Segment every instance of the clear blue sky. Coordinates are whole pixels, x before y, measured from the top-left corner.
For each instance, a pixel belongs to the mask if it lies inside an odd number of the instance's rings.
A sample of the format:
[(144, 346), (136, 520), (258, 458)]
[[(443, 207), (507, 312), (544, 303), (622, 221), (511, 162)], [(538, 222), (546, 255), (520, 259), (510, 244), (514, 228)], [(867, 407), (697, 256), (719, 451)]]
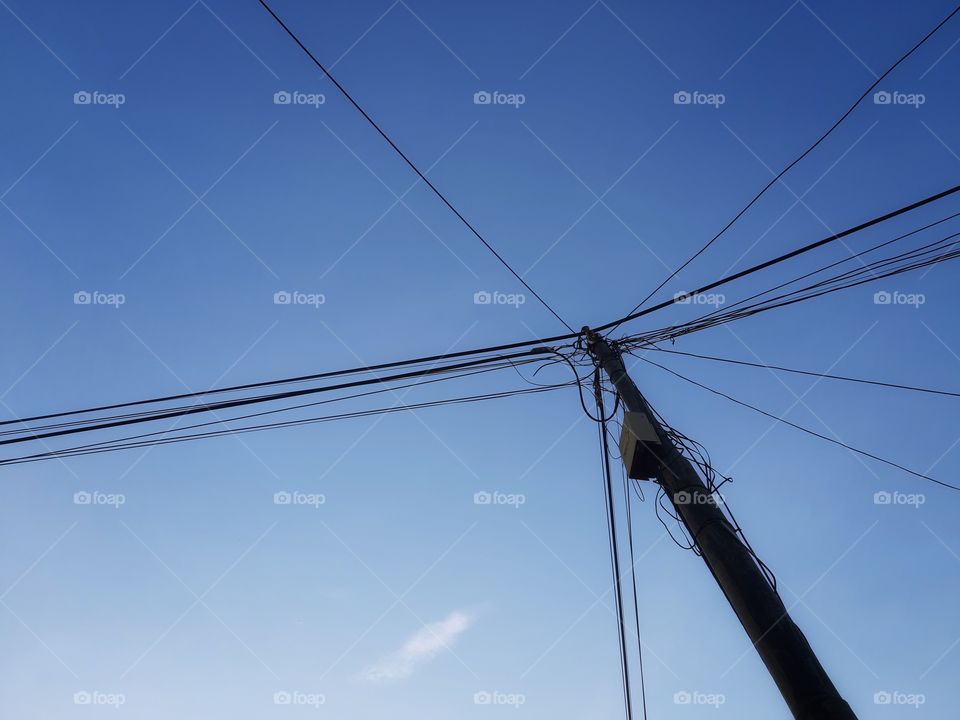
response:
[[(610, 718), (622, 713), (596, 433), (571, 390), (553, 394), (3, 469), (0, 473), (0, 703), (9, 717), (54, 719), (104, 714), (129, 718), (448, 717)], [(253, 0), (144, 3), (1, 0), (2, 112), (0, 119), (0, 303), (4, 332), (0, 385), (4, 417), (385, 361), (561, 332), (562, 326), (530, 297), (520, 306), (474, 304), (475, 292), (521, 292), (516, 282), (421, 184), (401, 162)], [(571, 325), (600, 324), (626, 312), (840, 114), (866, 86), (951, 9), (949, 2), (643, 3), (579, 0), (473, 3), (276, 0), (276, 10), (501, 252)], [(736, 478), (725, 494), (759, 553), (776, 572), (787, 604), (859, 717), (954, 718), (960, 657), (958, 496), (801, 434), (639, 364), (635, 380), (673, 424), (708, 447), (719, 470)], [(663, 291), (670, 295), (955, 184), (960, 173), (959, 22), (953, 21), (881, 86), (889, 92), (923, 94), (922, 105), (867, 103), (712, 249)], [(946, 266), (706, 331), (677, 343), (680, 349), (958, 390), (960, 352), (955, 267)], [(665, 539), (649, 494), (635, 514), (641, 629), (651, 718), (787, 718), (778, 693), (700, 560)], [(960, 468), (957, 401), (668, 358), (671, 367), (799, 423), (949, 481)], [(956, 209), (953, 201), (795, 262), (790, 276)], [(409, 393), (407, 402), (520, 386), (519, 377), (506, 375)], [(873, 304), (875, 290), (924, 293), (920, 308)], [(726, 289), (731, 301), (789, 276), (785, 268)], [(922, 506), (876, 506), (877, 491), (925, 494)], [(678, 307), (630, 327), (632, 332), (691, 317), (697, 308)], [(473, 504), (481, 490), (524, 495), (521, 507)], [(320, 507), (273, 504), (279, 491), (323, 494)], [(74, 504), (76, 492), (123, 494), (123, 506)], [(682, 91), (723, 94), (722, 106), (674, 104)], [(284, 290), (324, 296), (321, 306), (274, 304)], [(520, 708), (475, 704), (482, 692), (523, 696)], [(323, 104), (274, 104), (277, 92), (323, 94)], [(483, 91), (523, 95), (523, 105), (473, 103)], [(74, 303), (81, 292), (123, 295), (121, 306)], [(922, 696), (923, 705), (874, 705), (883, 692)], [(677, 703), (678, 696), (724, 695), (720, 706)], [(276, 705), (278, 691), (301, 703), (323, 698), (321, 707)]]

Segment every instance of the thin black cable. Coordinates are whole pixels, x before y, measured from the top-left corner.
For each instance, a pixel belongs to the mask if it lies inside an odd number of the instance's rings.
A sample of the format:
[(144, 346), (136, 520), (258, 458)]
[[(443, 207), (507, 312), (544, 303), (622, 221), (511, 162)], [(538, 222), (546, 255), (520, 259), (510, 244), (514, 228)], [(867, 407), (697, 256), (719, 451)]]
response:
[(98, 454), (136, 448), (173, 444), (206, 438), (257, 432), (265, 430), (323, 423), (340, 420), (390, 414), (419, 409), (484, 401), (549, 392), (571, 386), (575, 383), (569, 382), (553, 386), (530, 388), (449, 399), (402, 405), (316, 417), (219, 430), (167, 438), (160, 438), (104, 447), (84, 449), (76, 448), (65, 448), (35, 455), (11, 458), (0, 461), (0, 466), (21, 464), (45, 460)]
[[(639, 663), (639, 671), (643, 717), (647, 719), (647, 709), (643, 657), (643, 647), (639, 617), (639, 607), (636, 574), (636, 564), (633, 535), (632, 516), (632, 498), (629, 489), (629, 482), (621, 464), (621, 473), (624, 485), (624, 494), (626, 505), (626, 514), (631, 573), (633, 603), (635, 624), (637, 635), (637, 640)], [(609, 463), (609, 445), (605, 442), (605, 448)]]
[(136, 417), (100, 423), (82, 427), (75, 427), (39, 433), (28, 434), (21, 437), (0, 440), (0, 446), (118, 427), (218, 410), (315, 394), (369, 385), (432, 375), (470, 367), (475, 367), (496, 360), (510, 359), (529, 356), (533, 351), (501, 356), (497, 358), (477, 360), (391, 375), (324, 386), (217, 402), (192, 406), (187, 408), (162, 412), (146, 417)]
[(631, 313), (616, 321), (593, 329), (597, 332), (611, 330), (626, 322), (639, 318), (677, 303), (778, 264), (893, 218), (924, 206), (960, 191), (960, 184), (950, 188), (845, 230), (730, 275), (690, 292), (678, 295), (651, 307)]
[(359, 104), (351, 95), (264, 0), (258, 0), (261, 4), (287, 34), (331, 81), (341, 93), (405, 162), (434, 193), (441, 200), (512, 275), (558, 320), (572, 333), (573, 329), (510, 265), (440, 191)]
[(849, 445), (775, 415), (680, 374), (671, 369), (640, 356), (641, 360), (657, 367), (687, 382), (772, 419), (808, 434), (844, 448), (850, 451), (893, 467), (918, 478), (926, 480), (950, 489), (960, 491), (960, 486), (956, 486), (921, 473), (869, 452)]
[[(177, 426), (161, 430), (75, 446), (67, 448), (71, 452), (98, 447), (107, 447), (158, 436), (168, 435), (213, 425), (222, 425), (226, 427), (228, 423), (313, 407), (352, 400), (369, 396), (438, 383), (497, 371), (514, 365), (508, 363), (503, 365), (495, 365), (452, 375), (443, 375), (437, 378), (398, 385), (393, 385), (369, 391), (331, 398), (324, 400), (284, 407), (258, 412), (189, 425)], [(51, 451), (23, 457), (27, 458), (46, 457), (59, 451)], [(555, 388), (556, 384), (538, 384), (537, 387)], [(528, 359), (525, 363), (537, 362)]]
[(772, 179), (714, 236), (694, 254), (675, 270), (637, 305), (630, 314), (637, 310), (679, 273), (704, 252), (744, 215), (760, 198), (790, 170), (807, 156), (829, 136), (892, 71), (902, 63), (919, 48), (956, 14), (960, 11), (960, 5), (953, 10), (908, 51), (903, 55), (870, 85), (838, 120), (810, 146), (791, 162)]
[(627, 652), (619, 553), (617, 538), (613, 486), (606, 429), (607, 420), (604, 408), (603, 395), (600, 389), (601, 385), (599, 368), (594, 369), (594, 390), (600, 420), (597, 424), (600, 435), (603, 475), (607, 513), (608, 536), (610, 545), (612, 570), (614, 577), (616, 596), (617, 619), (620, 647), (621, 666), (626, 716), (628, 720), (632, 720), (633, 716), (628, 656)]
[(823, 379), (829, 379), (911, 391), (951, 397), (960, 397), (960, 392), (954, 392), (935, 389), (866, 379), (826, 373), (820, 373), (775, 365), (752, 362), (709, 355), (705, 355), (657, 347), (649, 348), (656, 351), (731, 364), (784, 372)]
[[(21, 424), (42, 420), (152, 404), (242, 390), (337, 377), (360, 373), (393, 369), (427, 363), (433, 363), (461, 358), (558, 343), (579, 339), (582, 333), (572, 333), (508, 343), (480, 348), (383, 363), (349, 369), (312, 374), (195, 392), (172, 395), (60, 412), (49, 413), (0, 421), (0, 425)], [(960, 191), (959, 185), (829, 237), (716, 281), (697, 290), (597, 327), (595, 331), (602, 332), (669, 306), (687, 297), (710, 290), (817, 248), (828, 243), (953, 194)], [(540, 348), (539, 352), (552, 352), (547, 348)]]

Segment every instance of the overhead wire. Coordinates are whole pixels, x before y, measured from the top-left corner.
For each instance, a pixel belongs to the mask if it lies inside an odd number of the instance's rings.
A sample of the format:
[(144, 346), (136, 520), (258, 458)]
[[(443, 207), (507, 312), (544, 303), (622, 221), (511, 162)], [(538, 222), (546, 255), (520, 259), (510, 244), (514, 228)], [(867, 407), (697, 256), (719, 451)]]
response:
[[(212, 389), (200, 392), (191, 392), (110, 404), (59, 412), (46, 413), (0, 421), (2, 426), (19, 425), (24, 432), (30, 428), (28, 423), (94, 413), (204, 397), (250, 389), (313, 381), (449, 361), (462, 358), (490, 355), (490, 360), (505, 357), (502, 353), (527, 348), (530, 353), (546, 353), (555, 351), (548, 345), (581, 339), (581, 333), (571, 333), (544, 338), (528, 340), (371, 365)], [(703, 293), (815, 249), (835, 240), (910, 211), (960, 191), (960, 185), (920, 200), (832, 236), (807, 245), (706, 285), (698, 289), (594, 329), (599, 332), (611, 329), (624, 322), (644, 316), (695, 295)], [(167, 417), (166, 410), (143, 413), (132, 413), (133, 417), (119, 416), (122, 423), (144, 422), (152, 418)], [(173, 409), (169, 412), (190, 413), (221, 409), (220, 403), (203, 403), (196, 405)], [(283, 398), (317, 391), (308, 390), (267, 396), (266, 399)], [(83, 421), (82, 427), (97, 427), (90, 421)], [(64, 428), (62, 432), (82, 431), (76, 428)], [(0, 440), (1, 446), (10, 440)], [(946, 218), (925, 227), (950, 219)], [(644, 336), (654, 338), (653, 333)]]
[(92, 455), (130, 449), (172, 444), (206, 438), (249, 433), (272, 429), (293, 427), (380, 415), (385, 415), (420, 409), (493, 400), (512, 397), (545, 393), (572, 386), (575, 382), (569, 381), (552, 386), (523, 388), (518, 390), (505, 391), (411, 404), (399, 404), (386, 407), (322, 416), (211, 431), (181, 436), (156, 438), (101, 447), (79, 448), (66, 448), (23, 457), (0, 460), (0, 465), (15, 465), (51, 459)]
[(822, 379), (828, 379), (916, 392), (951, 397), (960, 397), (960, 392), (947, 391), (924, 387), (901, 384), (828, 373), (821, 373), (776, 365), (688, 352), (658, 347), (651, 347), (650, 349), (660, 352), (730, 364), (783, 372)]
[(905, 466), (865, 450), (858, 448), (775, 415), (758, 407), (735, 398), (730, 395), (692, 379), (642, 356), (638, 356), (640, 360), (659, 368), (682, 380), (769, 418), (805, 433), (846, 449), (852, 452), (895, 468), (908, 474), (950, 489), (960, 491), (960, 487), (911, 469)]
[[(482, 359), (395, 374), (385, 377), (377, 377), (323, 386), (241, 398), (208, 403), (170, 410), (162, 410), (148, 416), (129, 417), (77, 427), (54, 429), (41, 432), (29, 432), (19, 437), (0, 439), (0, 446), (73, 434), (120, 427), (163, 419), (180, 417), (194, 414), (292, 398), (412, 378), (428, 376), (481, 365), (493, 361), (490, 359)], [(528, 351), (521, 353), (499, 356), (500, 360), (527, 357), (540, 352)]]
[(602, 469), (612, 570), (615, 585), (617, 622), (620, 647), (620, 658), (626, 716), (628, 720), (633, 719), (632, 696), (626, 638), (623, 595), (619, 554), (619, 546), (616, 525), (616, 516), (614, 504), (614, 494), (606, 425), (609, 418), (605, 413), (600, 371), (598, 366), (594, 370), (594, 390), (599, 418), (596, 420), (599, 432)]
[(503, 266), (560, 322), (571, 332), (575, 331), (530, 285), (479, 232), (436, 186), (400, 148), (375, 120), (371, 117), (346, 89), (306, 46), (265, 0), (258, 0), (261, 4), (285, 32), (323, 73), (328, 77), (337, 89), (403, 160), (446, 206), (470, 231)]
[(709, 248), (722, 236), (775, 184), (825, 140), (873, 91), (885, 79), (960, 11), (960, 6), (957, 6), (919, 41), (877, 77), (843, 114), (813, 143), (779, 172), (718, 232), (705, 244), (677, 268), (639, 303), (628, 315), (633, 314), (675, 277)]

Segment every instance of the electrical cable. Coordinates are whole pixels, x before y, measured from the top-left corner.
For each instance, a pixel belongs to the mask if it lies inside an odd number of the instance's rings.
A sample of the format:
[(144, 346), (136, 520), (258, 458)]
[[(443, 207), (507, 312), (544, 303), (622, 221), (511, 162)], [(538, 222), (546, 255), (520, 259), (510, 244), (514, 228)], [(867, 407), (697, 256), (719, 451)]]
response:
[(687, 377), (673, 370), (641, 356), (641, 360), (657, 367), (689, 383), (774, 420), (863, 456), (893, 467), (920, 479), (926, 480), (950, 489), (960, 491), (960, 487), (937, 479), (923, 473), (917, 472), (897, 463), (864, 450), (852, 446), (775, 415)]
[(921, 387), (866, 379), (827, 373), (820, 373), (775, 365), (752, 362), (709, 355), (705, 355), (657, 347), (651, 347), (655, 351), (715, 361), (724, 363), (784, 372), (823, 379), (829, 379), (884, 387), (951, 397), (960, 397), (960, 392), (954, 392)]
[(227, 429), (174, 437), (149, 440), (89, 449), (65, 448), (35, 455), (11, 458), (0, 461), (0, 466), (21, 464), (56, 458), (82, 456), (113, 452), (120, 450), (171, 444), (205, 438), (248, 433), (271, 429), (293, 427), (379, 415), (384, 415), (427, 408), (484, 401), (549, 392), (572, 386), (574, 382), (566, 382), (554, 386), (530, 388), (412, 404), (393, 406), (360, 411)]
[[(237, 407), (357, 387), (418, 377), (422, 377), (480, 365), (491, 362), (489, 358), (397, 374), (385, 377), (378, 377), (318, 387), (222, 401), (216, 403), (196, 405), (185, 408), (159, 412), (148, 417), (136, 417), (110, 421), (82, 427), (75, 427), (30, 434), (23, 437), (0, 439), (0, 446), (79, 433), (125, 426), (139, 423)], [(544, 351), (539, 350), (500, 356), (499, 359), (527, 357)]]
[(427, 177), (390, 137), (304, 44), (282, 19), (274, 11), (265, 0), (259, 0), (260, 3), (287, 34), (331, 81), (339, 91), (390, 146), (434, 193), (514, 277), (558, 320), (573, 334), (573, 329), (511, 266)]
[[(37, 421), (139, 406), (270, 386), (332, 378), (360, 373), (387, 370), (427, 363), (434, 363), (485, 354), (498, 353), (526, 348), (534, 348), (529, 352), (552, 352), (552, 350), (541, 346), (580, 339), (582, 333), (570, 333), (545, 338), (520, 341), (474, 349), (383, 363), (355, 368), (298, 376), (222, 388), (199, 392), (184, 393), (60, 412), (42, 414), (0, 421), (0, 425), (25, 424)], [(824, 239), (779, 256), (709, 284), (697, 290), (597, 327), (595, 331), (600, 332), (610, 330), (624, 323), (669, 306), (681, 300), (716, 288), (819, 247), (840, 238), (910, 211), (960, 191), (960, 186), (956, 186)]]
[(960, 184), (952, 187), (852, 227), (750, 267), (710, 283), (693, 291), (676, 295), (672, 298), (642, 310), (632, 312), (620, 319), (592, 329), (596, 332), (611, 330), (626, 322), (642, 317), (677, 303), (705, 293), (734, 281), (791, 259), (893, 218), (904, 214), (956, 193), (960, 191)]
[(605, 497), (607, 510), (608, 537), (610, 545), (612, 572), (613, 572), (616, 596), (616, 605), (624, 699), (627, 720), (633, 720), (632, 701), (623, 606), (623, 597), (614, 505), (614, 495), (606, 428), (607, 418), (604, 408), (603, 394), (601, 390), (600, 371), (598, 367), (594, 369), (594, 387), (599, 419), (597, 423), (599, 433)]
[(711, 246), (731, 227), (775, 184), (781, 180), (784, 175), (807, 156), (829, 136), (870, 94), (879, 84), (928, 40), (960, 10), (960, 6), (957, 6), (918, 42), (875, 80), (837, 120), (812, 144), (770, 180), (726, 225), (703, 246), (674, 271), (638, 304), (628, 315), (633, 313), (641, 307), (654, 295)]

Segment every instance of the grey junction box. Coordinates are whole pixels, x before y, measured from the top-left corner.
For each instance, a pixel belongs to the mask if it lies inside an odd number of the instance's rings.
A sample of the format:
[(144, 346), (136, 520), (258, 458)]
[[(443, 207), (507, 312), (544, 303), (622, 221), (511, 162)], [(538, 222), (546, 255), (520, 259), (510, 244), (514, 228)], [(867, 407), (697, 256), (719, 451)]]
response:
[(625, 412), (619, 444), (621, 456), (628, 475), (632, 479), (650, 479), (656, 476), (660, 466), (659, 452), (661, 444), (658, 435), (646, 414), (642, 412)]

